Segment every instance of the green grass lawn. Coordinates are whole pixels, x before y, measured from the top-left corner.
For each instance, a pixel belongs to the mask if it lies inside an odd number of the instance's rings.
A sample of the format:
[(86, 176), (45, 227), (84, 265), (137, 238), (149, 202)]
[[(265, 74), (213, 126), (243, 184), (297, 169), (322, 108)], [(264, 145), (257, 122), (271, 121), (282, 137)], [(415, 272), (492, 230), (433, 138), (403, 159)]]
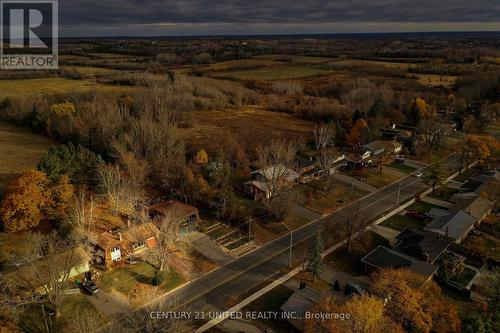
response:
[[(0, 194), (7, 183), (15, 178), (28, 169), (35, 168), (39, 161), (45, 154), (48, 148), (51, 144), (50, 140), (43, 136), (35, 134), (30, 131), (4, 122), (0, 122)], [(0, 91), (2, 91), (1, 86)]]
[(214, 74), (214, 76), (221, 77), (226, 77), (244, 80), (269, 80), (290, 79), (331, 73), (329, 69), (301, 66), (285, 66), (281, 67), (264, 68), (253, 70), (232, 71)]
[[(420, 220), (416, 218), (397, 214), (393, 216), (381, 223), (381, 225), (395, 230), (401, 231), (405, 229), (413, 229), (422, 230), (428, 222), (428, 220)], [(420, 201), (413, 204), (406, 208), (407, 212), (413, 210), (422, 213), (427, 213), (433, 208), (443, 208), (438, 206), (428, 203)]]
[[(151, 284), (154, 276), (154, 267), (147, 263), (142, 262), (135, 265), (128, 265), (114, 269), (101, 275), (99, 279), (99, 287), (106, 292), (112, 289), (128, 295), (137, 283)], [(170, 290), (185, 282), (184, 277), (178, 272), (171, 267), (170, 270), (162, 284), (158, 287), (164, 291)]]
[(385, 166), (388, 167), (393, 168), (408, 174), (410, 174), (416, 170), (416, 169), (403, 163), (395, 162)]
[(387, 227), (396, 230), (401, 231), (405, 229), (412, 229), (423, 230), (427, 222), (415, 218), (399, 215), (395, 215), (381, 223), (381, 226)]

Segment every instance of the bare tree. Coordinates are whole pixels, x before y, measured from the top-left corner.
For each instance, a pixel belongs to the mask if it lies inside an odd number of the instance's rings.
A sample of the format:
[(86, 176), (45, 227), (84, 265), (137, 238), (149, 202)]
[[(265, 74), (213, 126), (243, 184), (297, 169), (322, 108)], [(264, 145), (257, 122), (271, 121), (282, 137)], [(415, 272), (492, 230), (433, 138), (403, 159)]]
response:
[(173, 216), (164, 216), (161, 220), (157, 221), (158, 228), (159, 232), (156, 232), (155, 240), (157, 245), (149, 251), (147, 257), (149, 262), (159, 271), (165, 270), (166, 262), (170, 254), (175, 251), (174, 244), (179, 234), (179, 223), (177, 219), (173, 218)]
[(288, 179), (291, 175), (291, 169), (300, 143), (293, 141), (289, 141), (282, 139), (272, 140), (270, 144), (263, 146), (259, 146), (257, 149), (257, 153), (261, 170), (261, 180), (267, 185), (269, 196), (265, 201), (269, 207), (270, 206), (275, 197), (284, 189), (289, 185)]
[(72, 317), (69, 321), (68, 329), (72, 333), (90, 333), (95, 332), (103, 325), (102, 319), (97, 312), (88, 310), (82, 310), (78, 311), (70, 316)]
[(318, 161), (323, 171), (322, 182), (324, 191), (330, 191), (335, 183), (333, 178), (332, 165), (338, 157), (338, 152), (335, 148), (331, 147), (327, 148), (321, 150), (318, 157)]
[(107, 165), (101, 164), (98, 168), (98, 179), (100, 187), (113, 211), (119, 213), (127, 214), (129, 215), (134, 213), (136, 204), (140, 203), (143, 198), (140, 191), (137, 191), (133, 186), (131, 179), (116, 165)]
[(62, 241), (55, 232), (48, 235), (43, 235), (35, 233), (30, 235), (24, 246), (22, 253), (15, 259), (19, 263), (23, 263), (22, 267), (11, 274), (3, 277), (4, 282), (10, 286), (9, 289), (4, 289), (5, 294), (1, 295), (3, 300), (17, 303), (17, 305), (25, 305), (37, 303), (49, 303), (55, 314), (56, 318), (61, 315), (61, 306), (67, 290), (69, 286), (68, 280), (71, 271), (78, 261), (78, 255), (74, 249), (69, 249), (65, 252), (60, 249), (65, 247)]
[(93, 256), (93, 244), (95, 244), (96, 239), (95, 218), (94, 214), (95, 204), (95, 200), (91, 195), (88, 199), (86, 192), (82, 190), (77, 194), (74, 194), (73, 208), (66, 214), (65, 221), (71, 226), (72, 236), (73, 239), (76, 243), (81, 245), (88, 254)]
[(343, 208), (340, 220), (334, 227), (341, 233), (341, 236), (346, 238), (346, 245), (348, 252), (352, 252), (352, 245), (353, 241), (357, 238), (359, 232), (365, 227), (367, 222), (362, 215), (360, 208), (353, 203), (352, 203)]
[(319, 124), (316, 124), (313, 131), (315, 142), (316, 151), (320, 153), (330, 145), (334, 143), (333, 141), (335, 137), (335, 128), (331, 125), (326, 125), (323, 123)]

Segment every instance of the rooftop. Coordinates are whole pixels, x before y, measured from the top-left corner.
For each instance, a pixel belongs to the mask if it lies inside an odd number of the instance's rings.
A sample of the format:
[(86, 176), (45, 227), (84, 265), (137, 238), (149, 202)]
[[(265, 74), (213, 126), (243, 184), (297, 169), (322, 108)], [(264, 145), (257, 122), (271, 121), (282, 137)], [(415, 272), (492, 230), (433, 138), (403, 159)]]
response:
[(394, 269), (403, 268), (407, 268), (424, 277), (427, 279), (431, 277), (436, 271), (438, 267), (413, 258), (404, 254), (381, 245), (380, 245), (360, 260), (363, 261), (362, 262), (381, 269), (385, 269), (389, 268)]

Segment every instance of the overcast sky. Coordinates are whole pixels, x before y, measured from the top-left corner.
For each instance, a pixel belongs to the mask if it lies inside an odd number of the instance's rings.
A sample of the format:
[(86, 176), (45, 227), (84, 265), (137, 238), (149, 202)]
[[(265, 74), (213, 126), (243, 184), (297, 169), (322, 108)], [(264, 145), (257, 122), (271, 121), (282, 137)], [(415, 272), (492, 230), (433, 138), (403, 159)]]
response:
[(500, 31), (500, 0), (326, 0), (125, 0), (59, 0), (59, 9), (60, 31), (62, 36), (144, 36), (167, 35), (258, 34), (318, 33), (354, 32), (461, 31), (479, 30)]

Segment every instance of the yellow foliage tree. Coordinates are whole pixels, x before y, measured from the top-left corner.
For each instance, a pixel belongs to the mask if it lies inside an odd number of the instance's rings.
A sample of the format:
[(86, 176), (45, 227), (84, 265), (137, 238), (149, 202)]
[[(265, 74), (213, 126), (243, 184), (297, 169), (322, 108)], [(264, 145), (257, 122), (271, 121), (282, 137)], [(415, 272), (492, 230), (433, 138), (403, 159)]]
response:
[(196, 154), (194, 158), (194, 162), (199, 165), (203, 165), (207, 164), (209, 160), (207, 152), (203, 149), (200, 149)]
[(384, 304), (382, 300), (377, 298), (366, 295), (354, 296), (342, 305), (337, 305), (334, 299), (330, 297), (323, 300), (312, 308), (310, 312), (317, 313), (335, 313), (349, 315), (349, 318), (342, 319), (336, 318), (324, 320), (311, 319), (305, 321), (305, 333), (312, 333), (320, 332), (331, 333), (356, 333), (360, 332), (381, 333), (387, 332), (396, 333), (402, 333), (405, 331), (385, 314)]
[(37, 226), (43, 218), (58, 218), (62, 216), (68, 208), (69, 203), (73, 197), (74, 189), (69, 181), (69, 177), (65, 175), (55, 184), (51, 183), (44, 173), (36, 170), (29, 170), (8, 185), (4, 194), (4, 198), (0, 206), (0, 219), (3, 221), (6, 232), (14, 232), (26, 230)]
[(67, 211), (69, 207), (69, 203), (73, 200), (74, 188), (70, 181), (69, 177), (67, 175), (63, 175), (58, 182), (53, 185), (50, 189), (48, 202), (46, 204), (46, 208), (45, 213), (47, 217), (51, 217), (56, 218), (63, 216)]
[(5, 228), (6, 232), (14, 232), (29, 229), (38, 225), (43, 216), (43, 208), (47, 201), (48, 195), (47, 190), (49, 186), (49, 181), (44, 173), (36, 170), (29, 170), (17, 179), (11, 182), (7, 187), (4, 194), (4, 198), (0, 207), (0, 216)]
[(76, 111), (76, 109), (73, 103), (68, 102), (64, 102), (64, 103), (53, 104), (51, 107), (51, 113), (55, 115), (60, 117), (73, 115)]
[(385, 297), (389, 300), (386, 306), (386, 311), (389, 317), (396, 323), (400, 325), (408, 332), (422, 332), (424, 333), (433, 331), (441, 333), (456, 332), (460, 331), (460, 321), (455, 307), (444, 299), (440, 292), (439, 287), (432, 281), (424, 281), (423, 277), (406, 269), (390, 270), (381, 270), (374, 274), (373, 290), (380, 296)]

